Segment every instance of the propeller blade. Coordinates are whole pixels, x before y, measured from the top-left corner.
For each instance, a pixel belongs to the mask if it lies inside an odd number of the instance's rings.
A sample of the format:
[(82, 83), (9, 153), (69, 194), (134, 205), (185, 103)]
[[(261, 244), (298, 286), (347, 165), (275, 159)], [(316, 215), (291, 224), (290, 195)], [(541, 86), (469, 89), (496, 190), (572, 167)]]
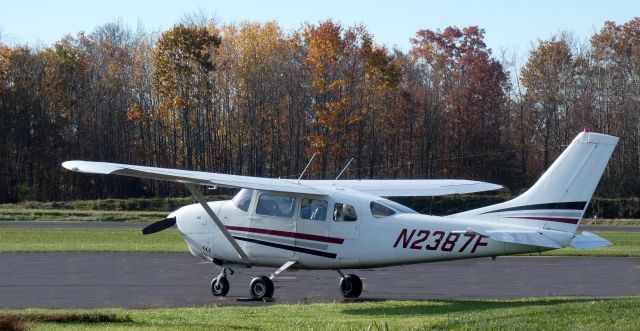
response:
[(164, 230), (176, 224), (176, 219), (177, 218), (173, 217), (171, 218), (167, 218), (153, 223), (141, 230), (144, 235), (151, 234)]

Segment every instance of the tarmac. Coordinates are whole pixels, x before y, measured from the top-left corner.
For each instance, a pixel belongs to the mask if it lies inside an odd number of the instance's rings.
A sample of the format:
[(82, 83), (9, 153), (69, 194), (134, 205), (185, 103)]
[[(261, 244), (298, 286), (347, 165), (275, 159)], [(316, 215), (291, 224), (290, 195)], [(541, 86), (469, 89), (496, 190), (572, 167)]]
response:
[[(30, 307), (67, 308), (123, 307), (130, 308), (251, 305), (282, 303), (344, 302), (338, 287), (339, 277), (336, 271), (287, 271), (275, 280), (275, 292), (272, 302), (247, 301), (249, 283), (252, 277), (270, 274), (276, 270), (269, 268), (237, 269), (234, 275), (227, 276), (231, 286), (228, 297), (213, 297), (209, 288), (210, 279), (218, 274), (220, 269), (212, 264), (199, 262), (197, 258), (181, 253), (2, 253), (0, 257), (0, 309), (17, 309)], [(342, 270), (346, 273), (355, 273), (363, 279), (364, 289), (360, 300), (411, 300), (572, 296), (623, 296), (640, 295), (640, 258), (576, 257), (498, 257), (495, 261), (486, 258), (361, 270)]]

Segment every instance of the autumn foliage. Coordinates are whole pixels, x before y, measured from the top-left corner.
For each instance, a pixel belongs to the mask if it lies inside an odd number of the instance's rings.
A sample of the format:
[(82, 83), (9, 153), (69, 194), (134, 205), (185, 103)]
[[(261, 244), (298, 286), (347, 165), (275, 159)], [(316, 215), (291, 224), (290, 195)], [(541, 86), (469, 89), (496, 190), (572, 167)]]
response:
[(583, 127), (622, 137), (600, 187), (600, 195), (637, 196), (640, 192), (640, 87), (640, 17), (623, 24), (608, 22), (587, 42), (580, 43), (563, 34), (537, 43), (520, 66), (498, 57), (484, 44), (485, 31), (478, 26), (417, 31), (408, 53), (378, 45), (364, 26), (345, 27), (331, 20), (305, 25), (297, 31), (285, 32), (276, 22), (218, 25), (213, 22), (184, 22), (158, 34), (140, 30), (134, 33), (118, 24), (107, 24), (90, 33), (64, 37), (50, 47), (0, 46), (0, 201), (169, 195), (182, 189), (172, 184), (123, 178), (73, 175), (58, 166), (63, 160), (82, 159), (270, 177), (296, 177), (314, 152), (319, 156), (307, 175), (311, 178), (334, 178), (351, 158), (355, 159), (344, 178), (467, 178), (500, 183), (517, 192), (531, 184)]

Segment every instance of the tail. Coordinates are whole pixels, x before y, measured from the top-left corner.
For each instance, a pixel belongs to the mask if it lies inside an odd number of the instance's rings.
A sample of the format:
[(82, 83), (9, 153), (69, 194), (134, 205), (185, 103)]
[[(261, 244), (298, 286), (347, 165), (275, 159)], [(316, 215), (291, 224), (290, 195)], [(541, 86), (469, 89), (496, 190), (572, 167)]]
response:
[(526, 192), (510, 201), (457, 214), (450, 216), (458, 218), (471, 218), (480, 220), (501, 222), (507, 224), (524, 225), (544, 229), (555, 230), (575, 233), (614, 149), (619, 139), (612, 136), (584, 131), (580, 133), (534, 185)]

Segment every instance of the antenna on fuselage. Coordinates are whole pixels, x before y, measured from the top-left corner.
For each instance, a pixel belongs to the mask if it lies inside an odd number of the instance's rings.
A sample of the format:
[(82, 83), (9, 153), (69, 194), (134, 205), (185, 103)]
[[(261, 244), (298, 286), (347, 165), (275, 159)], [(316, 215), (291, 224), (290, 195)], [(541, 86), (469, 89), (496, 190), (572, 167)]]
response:
[(349, 166), (354, 159), (355, 158), (351, 158), (347, 164), (342, 170), (339, 174), (334, 180), (333, 184), (334, 186), (336, 182), (340, 177), (343, 173)]
[(303, 176), (310, 165), (314, 159), (317, 153), (314, 153), (306, 166), (303, 170), (301, 174), (297, 180), (296, 183), (299, 183), (300, 180)]

